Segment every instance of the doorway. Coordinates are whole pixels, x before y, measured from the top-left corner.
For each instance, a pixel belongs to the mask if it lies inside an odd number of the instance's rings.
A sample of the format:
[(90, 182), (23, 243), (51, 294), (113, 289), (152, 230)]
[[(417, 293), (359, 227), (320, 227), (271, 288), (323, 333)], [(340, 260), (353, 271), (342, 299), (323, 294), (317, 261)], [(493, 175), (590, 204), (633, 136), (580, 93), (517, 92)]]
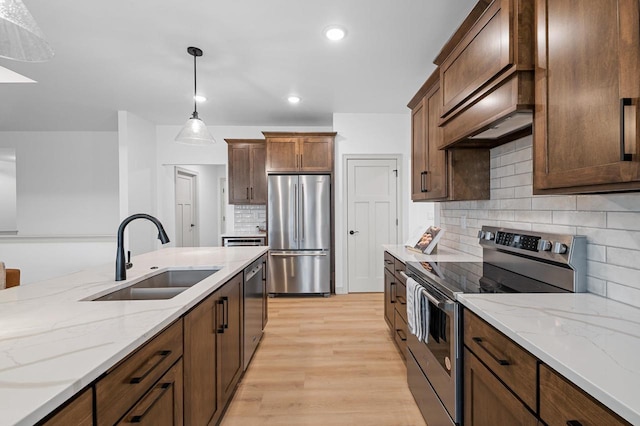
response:
[(380, 292), (384, 291), (383, 272), (383, 255), (382, 244), (397, 244), (399, 231), (398, 197), (399, 167), (400, 162), (398, 158), (346, 158), (347, 177), (346, 182), (347, 228), (347, 292)]
[(176, 235), (176, 247), (199, 247), (198, 233), (197, 196), (197, 172), (191, 171), (187, 169), (176, 167), (175, 172), (175, 199)]

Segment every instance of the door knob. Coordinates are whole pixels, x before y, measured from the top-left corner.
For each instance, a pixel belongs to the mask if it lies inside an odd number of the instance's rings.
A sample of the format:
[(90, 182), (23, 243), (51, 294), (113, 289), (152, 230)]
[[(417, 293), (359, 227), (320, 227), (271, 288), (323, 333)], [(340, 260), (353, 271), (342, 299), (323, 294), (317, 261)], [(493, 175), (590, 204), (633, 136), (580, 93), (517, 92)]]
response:
[(350, 230), (349, 233), (351, 235), (353, 235), (360, 232), (358, 231)]
[(195, 224), (191, 224), (190, 227), (195, 227)]

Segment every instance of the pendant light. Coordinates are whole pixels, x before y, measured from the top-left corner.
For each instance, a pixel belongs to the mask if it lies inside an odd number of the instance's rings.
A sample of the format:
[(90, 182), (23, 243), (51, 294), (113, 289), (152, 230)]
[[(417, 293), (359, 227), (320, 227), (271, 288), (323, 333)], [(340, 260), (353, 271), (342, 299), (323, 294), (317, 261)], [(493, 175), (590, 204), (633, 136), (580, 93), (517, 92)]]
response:
[(44, 35), (27, 9), (21, 0), (0, 0), (0, 57), (21, 61), (30, 62), (40, 62), (49, 60), (53, 57), (54, 51), (46, 40)]
[(196, 47), (188, 47), (187, 52), (194, 57), (194, 111), (190, 119), (186, 123), (175, 139), (175, 142), (192, 145), (199, 145), (201, 146), (215, 143), (215, 141), (210, 133), (207, 129), (205, 123), (198, 117), (196, 96), (197, 92), (196, 63), (196, 58), (203, 55), (203, 51)]

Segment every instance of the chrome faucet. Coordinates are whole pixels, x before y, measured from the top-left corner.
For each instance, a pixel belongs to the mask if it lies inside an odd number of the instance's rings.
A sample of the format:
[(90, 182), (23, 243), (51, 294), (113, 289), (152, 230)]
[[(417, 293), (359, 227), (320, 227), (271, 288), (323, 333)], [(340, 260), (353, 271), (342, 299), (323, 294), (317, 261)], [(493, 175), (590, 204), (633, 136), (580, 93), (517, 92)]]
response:
[(132, 221), (136, 219), (146, 219), (155, 224), (159, 233), (158, 238), (164, 245), (170, 241), (162, 225), (159, 220), (152, 216), (147, 214), (135, 214), (128, 217), (122, 221), (118, 228), (117, 241), (116, 273), (116, 281), (126, 280), (126, 269), (131, 267), (130, 261), (125, 263), (124, 246), (124, 231), (127, 225)]

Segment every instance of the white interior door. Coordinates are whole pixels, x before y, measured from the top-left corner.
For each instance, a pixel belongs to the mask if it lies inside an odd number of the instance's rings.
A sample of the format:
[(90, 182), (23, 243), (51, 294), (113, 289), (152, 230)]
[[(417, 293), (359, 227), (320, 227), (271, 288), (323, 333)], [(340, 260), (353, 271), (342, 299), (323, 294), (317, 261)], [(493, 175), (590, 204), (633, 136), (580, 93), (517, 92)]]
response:
[(198, 241), (197, 235), (199, 227), (197, 226), (196, 201), (197, 196), (196, 187), (196, 182), (197, 176), (195, 172), (191, 172), (183, 169), (176, 168), (175, 190), (176, 200), (176, 247), (198, 247)]
[(398, 165), (396, 159), (347, 159), (347, 246), (348, 292), (380, 292), (384, 291), (383, 274), (383, 255), (382, 244), (397, 244), (398, 234), (397, 193)]

